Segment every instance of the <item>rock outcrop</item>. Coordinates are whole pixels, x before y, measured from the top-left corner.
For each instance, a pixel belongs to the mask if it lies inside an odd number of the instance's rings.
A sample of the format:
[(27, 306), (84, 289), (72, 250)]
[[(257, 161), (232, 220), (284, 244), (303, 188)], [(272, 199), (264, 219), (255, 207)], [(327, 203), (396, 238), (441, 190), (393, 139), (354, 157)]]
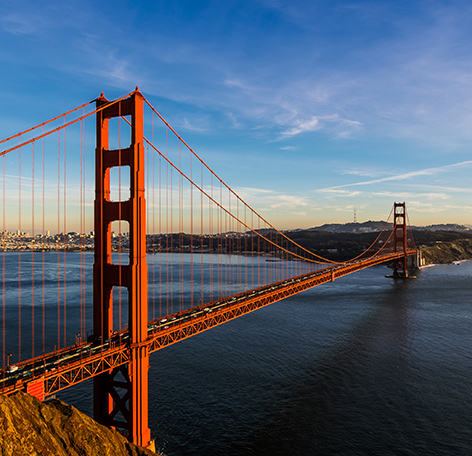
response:
[(45, 456), (49, 455), (60, 456), (157, 456), (151, 451), (137, 446), (131, 443), (120, 434), (99, 424), (73, 407), (55, 399), (46, 402), (42, 402), (26, 393), (19, 392), (9, 397), (0, 395), (0, 456)]

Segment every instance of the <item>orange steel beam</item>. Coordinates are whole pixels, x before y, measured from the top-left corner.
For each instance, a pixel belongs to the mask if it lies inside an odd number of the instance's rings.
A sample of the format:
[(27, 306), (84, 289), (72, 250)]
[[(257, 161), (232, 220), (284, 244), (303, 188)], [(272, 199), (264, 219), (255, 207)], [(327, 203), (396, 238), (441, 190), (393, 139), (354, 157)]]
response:
[[(147, 303), (146, 224), (145, 189), (145, 165), (143, 141), (143, 95), (137, 90), (129, 97), (103, 108), (109, 102), (103, 95), (96, 100), (97, 108), (102, 108), (97, 113), (96, 182), (96, 192), (94, 213), (95, 219), (95, 253), (93, 271), (94, 286), (93, 299), (94, 339), (109, 340), (113, 332), (113, 288), (119, 285), (128, 289), (128, 324), (130, 339), (130, 360), (127, 373), (120, 368), (105, 372), (94, 379), (94, 418), (105, 425), (124, 428), (131, 442), (147, 447), (150, 442), (150, 431), (148, 425), (148, 382), (149, 354), (146, 343), (147, 335)], [(129, 265), (111, 264), (111, 222), (123, 219), (129, 223)], [(127, 148), (116, 150), (109, 150), (109, 119), (125, 117), (131, 116), (131, 144)], [(110, 168), (119, 166), (128, 166), (130, 173), (130, 198), (126, 201), (115, 202), (110, 200)], [(118, 413), (125, 421), (116, 421)], [(121, 397), (117, 388), (124, 390)], [(125, 380), (116, 378), (125, 376)]]
[[(149, 330), (147, 339), (141, 346), (149, 354), (236, 318), (306, 290), (369, 267), (403, 258), (405, 252), (396, 252), (359, 261), (340, 267), (332, 267), (318, 273), (311, 273), (292, 278), (282, 282), (267, 285), (262, 294), (231, 304), (232, 297), (226, 298), (227, 304), (220, 309), (210, 312), (203, 312), (198, 316), (172, 326), (168, 315), (169, 328), (157, 331)], [(123, 370), (123, 366), (132, 362), (132, 351), (128, 343), (118, 342), (111, 342), (110, 347), (89, 356), (82, 356), (79, 360), (69, 363), (58, 363), (56, 369), (36, 376), (18, 379), (16, 383), (0, 389), (1, 394), (9, 395), (17, 391), (26, 389), (27, 385), (40, 379), (44, 380), (44, 395), (47, 396), (91, 378), (97, 378), (106, 373)], [(407, 256), (416, 255), (417, 250), (407, 250)], [(114, 397), (117, 402), (123, 401), (114, 390)], [(114, 414), (112, 409), (110, 421), (115, 423)], [(201, 304), (197, 309), (203, 310), (208, 304)], [(148, 325), (157, 324), (160, 320), (153, 320)], [(125, 339), (128, 333), (124, 330), (121, 337)], [(38, 366), (42, 364), (39, 356), (36, 360)], [(189, 308), (184, 312), (191, 312), (194, 308)], [(254, 290), (249, 290), (247, 294), (252, 295)], [(125, 379), (129, 372), (125, 370)], [(62, 350), (62, 357), (66, 352)], [(51, 359), (51, 354), (46, 356)]]
[[(129, 348), (127, 344), (120, 344), (94, 354), (90, 353), (83, 353), (80, 358), (72, 362), (63, 361), (58, 357), (53, 369), (30, 377), (20, 378), (14, 383), (0, 390), (0, 394), (10, 395), (16, 392), (25, 390), (30, 383), (33, 383), (40, 379), (44, 382), (44, 396), (50, 395), (82, 382), (83, 381), (110, 371), (129, 362), (130, 358)], [(38, 363), (38, 367), (41, 367), (42, 363)]]

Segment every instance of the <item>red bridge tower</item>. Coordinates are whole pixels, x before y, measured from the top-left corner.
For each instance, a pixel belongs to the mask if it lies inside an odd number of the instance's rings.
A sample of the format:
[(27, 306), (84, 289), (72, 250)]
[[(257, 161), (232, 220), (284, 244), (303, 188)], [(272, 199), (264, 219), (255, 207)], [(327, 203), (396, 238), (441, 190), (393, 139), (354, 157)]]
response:
[[(111, 337), (113, 330), (113, 287), (125, 287), (128, 292), (128, 322), (130, 350), (130, 360), (129, 364), (104, 373), (94, 378), (94, 418), (108, 427), (121, 428), (131, 441), (146, 448), (151, 444), (150, 431), (148, 427), (148, 384), (149, 350), (146, 342), (148, 314), (147, 291), (145, 186), (143, 134), (143, 97), (137, 88), (132, 95), (109, 106), (104, 94), (95, 102), (99, 110), (97, 114), (96, 181), (94, 214), (95, 220), (95, 251), (93, 271), (93, 330), (95, 339), (101, 338), (102, 343)], [(111, 254), (111, 222), (121, 220), (129, 222), (129, 265), (113, 264)], [(131, 125), (131, 144), (125, 149), (109, 150), (109, 119), (129, 116)], [(114, 166), (130, 172), (130, 198), (125, 201), (110, 201), (110, 170)]]
[(406, 207), (405, 202), (401, 203), (394, 202), (394, 252), (403, 251), (405, 255), (400, 259), (394, 261), (394, 265), (393, 278), (408, 278), (407, 261), (407, 236), (406, 213)]

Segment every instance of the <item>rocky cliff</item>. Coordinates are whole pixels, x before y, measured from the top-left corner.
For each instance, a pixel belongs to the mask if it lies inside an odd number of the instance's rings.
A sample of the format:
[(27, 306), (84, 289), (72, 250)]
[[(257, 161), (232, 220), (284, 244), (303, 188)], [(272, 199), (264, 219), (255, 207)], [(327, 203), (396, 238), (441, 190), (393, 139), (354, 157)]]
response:
[(117, 432), (107, 428), (97, 423), (91, 418), (59, 400), (53, 400), (42, 402), (26, 393), (18, 393), (9, 397), (0, 395), (0, 456), (45, 456), (49, 455), (60, 456), (157, 456), (153, 452), (134, 445)]

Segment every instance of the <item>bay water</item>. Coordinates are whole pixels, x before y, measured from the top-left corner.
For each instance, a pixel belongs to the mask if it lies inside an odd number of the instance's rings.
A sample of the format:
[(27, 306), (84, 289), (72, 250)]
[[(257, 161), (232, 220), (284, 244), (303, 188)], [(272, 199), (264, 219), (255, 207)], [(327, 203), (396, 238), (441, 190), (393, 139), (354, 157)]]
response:
[[(395, 280), (384, 277), (391, 271), (384, 266), (370, 268), (307, 291), (254, 312), (152, 354), (149, 375), (149, 425), (158, 451), (170, 456), (202, 455), (249, 456), (374, 455), (472, 455), (472, 261), (429, 267), (416, 272), (417, 279)], [(92, 382), (88, 381), (57, 394), (59, 398), (92, 415)], [(69, 303), (73, 302), (74, 285), (70, 284), (68, 294)]]

